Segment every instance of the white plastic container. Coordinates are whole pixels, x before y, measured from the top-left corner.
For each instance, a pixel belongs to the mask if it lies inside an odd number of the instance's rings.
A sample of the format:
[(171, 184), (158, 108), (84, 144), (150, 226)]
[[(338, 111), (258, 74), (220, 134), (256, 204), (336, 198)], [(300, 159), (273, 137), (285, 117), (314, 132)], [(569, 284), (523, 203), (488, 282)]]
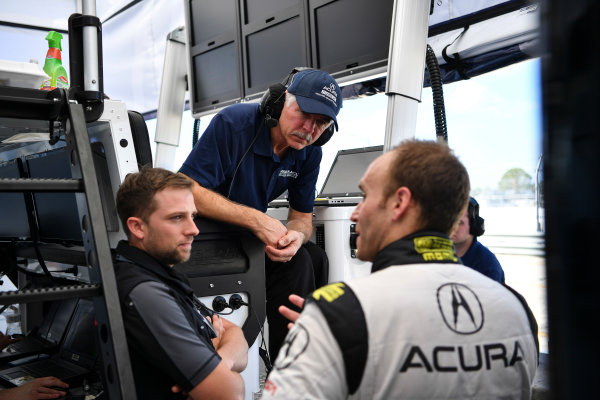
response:
[(35, 63), (27, 62), (19, 62), (4, 60), (0, 60), (0, 86), (7, 86), (28, 88), (39, 89), (43, 81), (48, 77), (41, 66)]

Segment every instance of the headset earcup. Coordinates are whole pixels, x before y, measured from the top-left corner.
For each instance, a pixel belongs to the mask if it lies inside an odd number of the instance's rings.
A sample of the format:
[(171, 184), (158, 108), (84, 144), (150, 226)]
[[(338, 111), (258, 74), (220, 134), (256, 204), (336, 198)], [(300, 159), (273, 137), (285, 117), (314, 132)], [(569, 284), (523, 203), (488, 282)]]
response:
[(335, 127), (333, 123), (321, 134), (321, 136), (311, 145), (316, 146), (322, 146), (330, 140), (333, 135)]
[(265, 116), (265, 121), (269, 128), (277, 127), (278, 120), (281, 114), (285, 100), (285, 94), (286, 88), (282, 83), (277, 83), (270, 86), (264, 94), (261, 100), (259, 108), (260, 112)]
[(469, 223), (470, 227), (469, 232), (472, 236), (478, 237), (483, 235), (485, 231), (484, 220), (479, 214), (479, 204), (474, 198), (470, 197), (469, 200), (468, 211)]
[(481, 236), (484, 234), (485, 230), (484, 224), (484, 220), (481, 216), (476, 216), (475, 219), (474, 223), (471, 227), (471, 234), (477, 237)]

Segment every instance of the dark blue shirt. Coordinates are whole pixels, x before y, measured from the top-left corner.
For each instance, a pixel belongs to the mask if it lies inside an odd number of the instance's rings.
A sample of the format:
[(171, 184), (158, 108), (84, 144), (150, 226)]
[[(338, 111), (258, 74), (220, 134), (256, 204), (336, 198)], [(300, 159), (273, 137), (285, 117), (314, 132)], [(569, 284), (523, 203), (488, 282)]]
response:
[(487, 248), (480, 243), (475, 238), (471, 246), (461, 259), (463, 264), (501, 283), (505, 283), (505, 277), (504, 272), (499, 262), (494, 254)]
[[(259, 104), (235, 104), (224, 109), (215, 116), (189, 155), (179, 171), (195, 180), (202, 186), (215, 191), (226, 197), (231, 188), (230, 200), (265, 212), (269, 202), (279, 196), (287, 189), (290, 207), (299, 212), (312, 212), (314, 201), (316, 185), (322, 153), (321, 147), (309, 146), (301, 150), (288, 149), (282, 160), (274, 154), (270, 136), (270, 129), (263, 123), (264, 119), (258, 108)], [(256, 133), (258, 136), (253, 146), (249, 149)], [(244, 158), (236, 173), (236, 166)]]

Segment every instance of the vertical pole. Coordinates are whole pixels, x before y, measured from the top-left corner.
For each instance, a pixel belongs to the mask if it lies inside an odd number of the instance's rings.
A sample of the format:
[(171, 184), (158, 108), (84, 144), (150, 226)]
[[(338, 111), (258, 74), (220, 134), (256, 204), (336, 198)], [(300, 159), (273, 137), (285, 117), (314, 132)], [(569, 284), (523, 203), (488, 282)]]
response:
[(167, 38), (161, 88), (157, 113), (157, 121), (155, 137), (156, 147), (154, 166), (174, 170), (179, 167), (175, 162), (176, 151), (179, 143), (182, 120), (182, 114), (184, 110), (186, 87), (186, 63), (181, 61), (186, 59), (185, 31), (182, 26), (169, 33)]
[(384, 152), (399, 144), (402, 140), (414, 137), (416, 125), (417, 108), (420, 101), (423, 84), (430, 5), (430, 0), (396, 0), (394, 4), (388, 60), (388, 72), (386, 86), (386, 95), (388, 95), (388, 104), (384, 145)]
[[(83, 54), (84, 76), (83, 87), (85, 91), (99, 91), (99, 84), (98, 35), (97, 28), (93, 26), (83, 26)], [(96, 16), (96, 4), (95, 0), (82, 0), (82, 14), (85, 15)]]

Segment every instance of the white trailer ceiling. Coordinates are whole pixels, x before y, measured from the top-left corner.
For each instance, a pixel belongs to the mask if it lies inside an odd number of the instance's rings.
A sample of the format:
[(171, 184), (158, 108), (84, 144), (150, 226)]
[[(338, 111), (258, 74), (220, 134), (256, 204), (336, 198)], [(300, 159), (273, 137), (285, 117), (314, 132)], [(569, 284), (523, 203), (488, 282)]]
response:
[[(104, 91), (110, 98), (124, 101), (129, 109), (145, 112), (157, 110), (167, 34), (178, 27), (184, 25), (183, 1), (173, 0), (103, 0), (96, 2), (96, 12), (102, 24)], [(44, 39), (49, 29), (63, 32), (63, 63), (68, 68), (68, 38), (66, 34), (68, 17), (73, 13), (82, 11), (80, 1), (72, 0), (26, 0), (22, 1), (0, 0), (0, 41), (2, 48), (0, 59), (24, 62), (35, 59), (42, 63), (47, 49), (47, 43)], [(494, 18), (464, 34), (449, 48), (451, 53), (471, 54), (516, 44), (531, 43), (538, 38), (539, 10), (535, 7), (526, 7), (501, 17)], [(525, 1), (477, 0), (434, 0), (434, 12), (430, 18), (430, 26), (438, 26), (471, 14), (507, 3), (519, 4)], [(458, 29), (430, 38), (429, 42), (435, 51), (441, 66), (444, 62), (440, 51), (455, 40), (463, 29)]]

